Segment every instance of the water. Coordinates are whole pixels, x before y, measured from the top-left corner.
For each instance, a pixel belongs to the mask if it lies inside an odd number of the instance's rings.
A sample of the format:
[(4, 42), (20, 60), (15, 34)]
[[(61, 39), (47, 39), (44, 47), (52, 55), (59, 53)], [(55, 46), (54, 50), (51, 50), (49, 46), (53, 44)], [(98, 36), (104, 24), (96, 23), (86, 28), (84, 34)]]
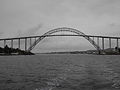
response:
[(120, 56), (110, 56), (104, 55), (106, 56), (98, 55), (82, 55), (76, 54), (78, 55), (72, 54), (59, 54), (61, 55), (55, 54), (40, 54), (42, 55), (26, 56), (0, 56), (0, 90), (120, 90)]

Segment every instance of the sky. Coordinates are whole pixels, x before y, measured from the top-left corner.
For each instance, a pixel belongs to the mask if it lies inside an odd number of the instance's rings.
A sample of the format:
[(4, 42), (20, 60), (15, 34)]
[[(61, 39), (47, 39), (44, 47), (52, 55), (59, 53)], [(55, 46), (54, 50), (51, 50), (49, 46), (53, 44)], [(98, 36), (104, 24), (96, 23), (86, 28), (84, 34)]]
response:
[[(115, 36), (119, 36), (120, 34), (120, 0), (0, 0), (0, 38), (14, 37), (27, 36), (37, 35), (41, 35), (50, 30), (61, 27), (68, 27), (77, 29), (86, 34), (93, 35), (100, 35)], [(42, 41), (34, 50), (39, 52), (39, 50), (43, 51), (58, 50), (75, 50), (88, 49), (93, 48), (84, 38), (80, 38), (76, 37), (77, 38), (71, 37), (67, 37), (69, 38), (63, 37), (55, 37), (51, 38), (47, 38)]]

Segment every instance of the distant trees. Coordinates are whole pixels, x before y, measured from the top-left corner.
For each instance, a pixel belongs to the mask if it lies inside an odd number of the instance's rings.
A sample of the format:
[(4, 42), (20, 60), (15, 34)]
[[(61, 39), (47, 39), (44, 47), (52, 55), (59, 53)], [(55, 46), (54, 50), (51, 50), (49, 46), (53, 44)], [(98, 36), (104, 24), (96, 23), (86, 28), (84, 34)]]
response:
[(115, 47), (115, 51), (116, 51), (120, 53), (120, 48), (119, 47)]
[(6, 45), (4, 48), (4, 53), (7, 54), (11, 54), (11, 49)]
[(4, 49), (0, 47), (0, 53), (3, 53), (4, 51)]
[(6, 55), (10, 55), (15, 53), (19, 55), (35, 55), (33, 53), (24, 51), (25, 50), (21, 50), (17, 48), (16, 49), (14, 48), (9, 48), (7, 44), (4, 48), (1, 48), (0, 46), (0, 53), (2, 53)]

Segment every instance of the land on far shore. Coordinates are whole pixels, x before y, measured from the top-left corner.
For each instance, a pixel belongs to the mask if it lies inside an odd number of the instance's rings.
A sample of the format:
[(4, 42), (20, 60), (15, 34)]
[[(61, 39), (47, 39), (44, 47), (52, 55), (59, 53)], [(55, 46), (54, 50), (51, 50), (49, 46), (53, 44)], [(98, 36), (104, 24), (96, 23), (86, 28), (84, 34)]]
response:
[(0, 55), (34, 55), (34, 53), (25, 51), (17, 48), (10, 48), (6, 45), (4, 48), (0, 47)]
[[(93, 50), (79, 51), (67, 51), (57, 52), (53, 52), (39, 53), (42, 54), (94, 54), (98, 55), (96, 54), (107, 55), (120, 55), (120, 48), (108, 48), (103, 51), (100, 51), (100, 54), (97, 50)], [(0, 47), (0, 55), (34, 55), (34, 53), (22, 50), (21, 50), (17, 48), (10, 48), (6, 45), (4, 48)]]
[[(97, 50), (88, 50), (84, 51), (67, 51), (55, 52), (51, 52), (41, 53), (44, 54), (99, 54)], [(120, 55), (120, 51), (113, 48), (108, 48), (103, 51), (102, 50), (100, 54), (103, 55)]]

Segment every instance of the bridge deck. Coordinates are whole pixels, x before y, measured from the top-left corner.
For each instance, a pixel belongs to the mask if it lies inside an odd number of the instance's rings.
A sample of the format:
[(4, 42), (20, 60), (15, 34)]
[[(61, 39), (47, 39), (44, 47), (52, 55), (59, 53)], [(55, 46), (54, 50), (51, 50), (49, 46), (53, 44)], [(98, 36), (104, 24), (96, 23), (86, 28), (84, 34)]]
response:
[(103, 38), (107, 38), (116, 39), (120, 39), (120, 37), (116, 37), (104, 36), (100, 36), (86, 35), (80, 35), (66, 34), (60, 34), (56, 35), (46, 35), (38, 36), (34, 36), (22, 37), (10, 38), (6, 38), (0, 39), (0, 41), (5, 40), (9, 40), (20, 39), (33, 38), (46, 37), (59, 36), (78, 36), (87, 37), (85, 36), (90, 37)]

